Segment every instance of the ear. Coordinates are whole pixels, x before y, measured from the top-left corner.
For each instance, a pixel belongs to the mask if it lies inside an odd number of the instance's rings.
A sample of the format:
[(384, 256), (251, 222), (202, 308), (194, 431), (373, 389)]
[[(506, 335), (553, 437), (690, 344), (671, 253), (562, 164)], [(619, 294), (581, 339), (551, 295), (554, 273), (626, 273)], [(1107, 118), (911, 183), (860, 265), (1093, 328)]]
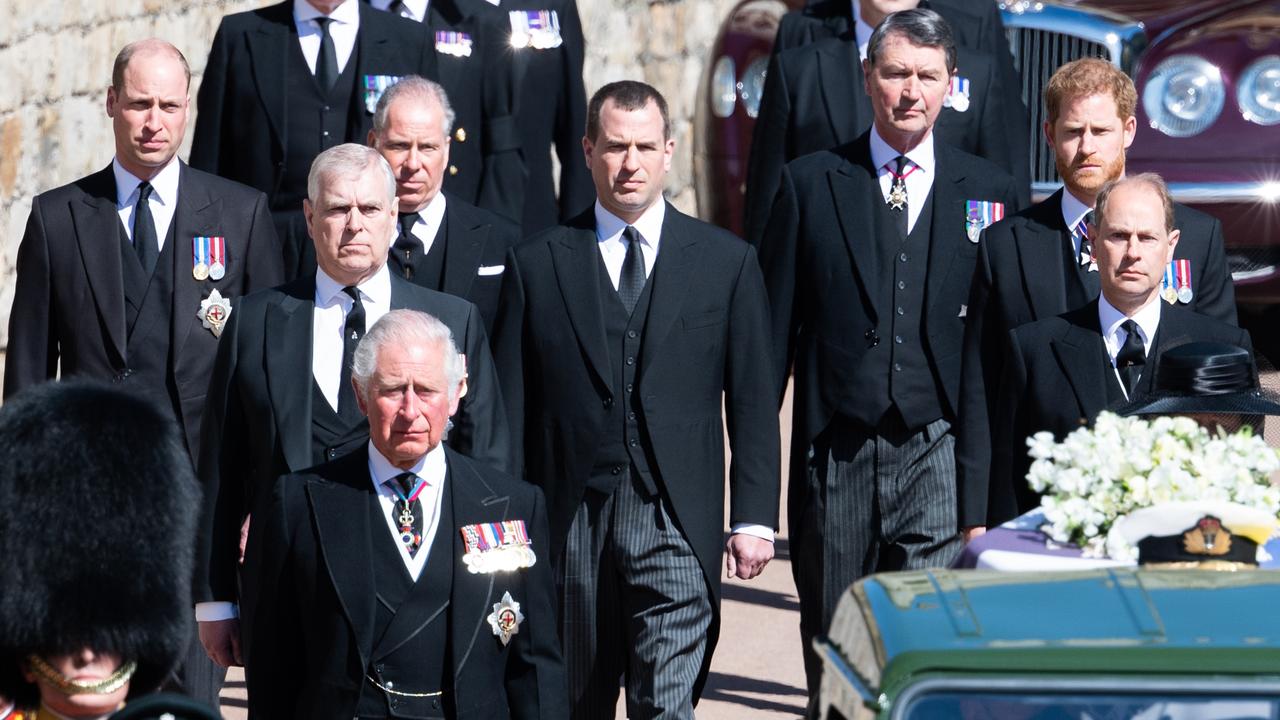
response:
[(312, 238), (313, 242), (315, 239), (311, 229), (313, 216), (314, 216), (315, 210), (309, 199), (304, 199), (303, 207), (304, 217), (308, 235)]
[(1166, 265), (1173, 259), (1174, 251), (1180, 238), (1180, 230), (1175, 228), (1175, 229), (1169, 232), (1169, 245), (1166, 260)]
[(369, 147), (376, 149), (378, 148), (378, 144), (376, 132), (372, 129), (370, 129), (367, 134), (366, 143)]
[(1124, 146), (1126, 149), (1130, 147), (1136, 136), (1136, 117), (1130, 116), (1123, 122), (1122, 127), (1124, 135)]
[(593, 143), (585, 134), (582, 139), (582, 143), (585, 165), (589, 168), (591, 167), (593, 148)]
[(871, 95), (870, 78), (873, 67), (869, 60), (865, 59), (862, 62), (862, 71), (864, 87), (864, 92), (869, 96)]
[(105, 102), (105, 107), (107, 116), (114, 119), (115, 111), (115, 107), (117, 103), (117, 98), (115, 88), (112, 86), (108, 86)]
[(350, 380), (357, 405), (362, 415), (368, 416), (367, 400), (364, 395), (364, 394), (353, 376)]

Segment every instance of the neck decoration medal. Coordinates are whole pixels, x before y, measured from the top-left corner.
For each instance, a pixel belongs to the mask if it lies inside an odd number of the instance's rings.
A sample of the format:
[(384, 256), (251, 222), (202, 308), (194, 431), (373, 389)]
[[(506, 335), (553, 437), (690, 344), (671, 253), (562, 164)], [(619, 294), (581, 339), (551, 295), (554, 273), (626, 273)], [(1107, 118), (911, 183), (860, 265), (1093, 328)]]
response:
[(905, 209), (907, 201), (907, 189), (905, 183), (905, 179), (916, 170), (918, 166), (912, 164), (906, 171), (900, 174), (891, 168), (887, 168), (888, 172), (894, 179), (890, 192), (889, 201), (892, 210), (897, 211), (901, 211)]
[(415, 517), (412, 511), (412, 503), (417, 500), (427, 485), (426, 480), (417, 477), (417, 483), (407, 495), (402, 491), (397, 482), (389, 482), (388, 484), (399, 499), (400, 509), (396, 519), (399, 527), (401, 541), (411, 553), (417, 550), (422, 542), (422, 536), (415, 531), (414, 527)]

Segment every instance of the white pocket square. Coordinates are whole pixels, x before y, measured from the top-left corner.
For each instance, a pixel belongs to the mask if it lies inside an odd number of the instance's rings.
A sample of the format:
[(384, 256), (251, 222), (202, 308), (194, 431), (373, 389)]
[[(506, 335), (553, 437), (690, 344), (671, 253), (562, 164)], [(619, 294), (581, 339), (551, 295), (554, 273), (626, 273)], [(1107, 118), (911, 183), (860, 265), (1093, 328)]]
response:
[(961, 304), (958, 315), (959, 318), (963, 318), (967, 316), (967, 305)]
[(477, 273), (480, 276), (492, 276), (502, 274), (505, 269), (505, 265), (497, 265), (493, 266), (479, 266)]

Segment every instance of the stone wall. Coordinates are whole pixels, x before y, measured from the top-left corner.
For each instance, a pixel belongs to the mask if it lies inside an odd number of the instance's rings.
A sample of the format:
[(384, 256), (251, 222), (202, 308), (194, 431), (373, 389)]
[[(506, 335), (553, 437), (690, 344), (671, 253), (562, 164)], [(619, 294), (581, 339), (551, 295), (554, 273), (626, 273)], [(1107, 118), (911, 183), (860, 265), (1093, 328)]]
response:
[[(193, 99), (214, 31), (222, 15), (268, 4), (259, 0), (190, 0), (178, 3), (155, 0), (116, 3), (105, 0), (61, 0), (35, 5), (17, 0), (0, 0), (0, 76), (7, 79), (0, 91), (0, 277), (0, 348), (7, 330), (13, 294), (14, 262), (34, 195), (104, 167), (113, 154), (113, 140), (103, 107), (113, 56), (126, 42), (149, 36), (160, 36), (174, 43), (187, 57), (193, 70)], [(588, 93), (606, 82), (627, 78), (643, 79), (658, 88), (669, 100), (678, 155), (668, 182), (668, 195), (677, 206), (689, 213), (696, 211), (691, 168), (694, 106), (706, 58), (720, 23), (736, 0), (578, 0), (587, 43), (585, 79)], [(187, 130), (194, 128), (194, 107)], [(190, 143), (190, 131), (183, 152), (184, 158)]]

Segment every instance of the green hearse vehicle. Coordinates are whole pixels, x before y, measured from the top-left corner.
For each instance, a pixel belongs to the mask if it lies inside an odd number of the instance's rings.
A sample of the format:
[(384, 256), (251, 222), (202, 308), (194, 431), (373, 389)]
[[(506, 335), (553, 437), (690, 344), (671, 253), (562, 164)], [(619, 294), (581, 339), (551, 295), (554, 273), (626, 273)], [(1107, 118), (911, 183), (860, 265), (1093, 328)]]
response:
[(890, 719), (897, 720), (1109, 720), (1113, 718), (1144, 720), (1280, 720), (1280, 572), (1259, 569), (1233, 572), (1125, 567), (1081, 571), (1016, 573), (973, 570), (939, 570), (877, 574), (853, 584), (842, 598), (827, 636), (814, 641), (824, 665), (818, 716), (830, 720)]

